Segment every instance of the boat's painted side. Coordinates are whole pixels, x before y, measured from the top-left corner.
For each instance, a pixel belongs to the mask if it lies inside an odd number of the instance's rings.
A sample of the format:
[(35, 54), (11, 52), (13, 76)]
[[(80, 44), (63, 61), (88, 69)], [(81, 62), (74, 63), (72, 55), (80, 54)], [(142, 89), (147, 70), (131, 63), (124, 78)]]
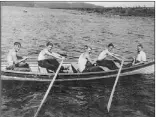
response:
[[(87, 80), (85, 81), (91, 80), (95, 80), (109, 78), (116, 77), (118, 70), (112, 70), (108, 71), (98, 72), (80, 73), (59, 73), (57, 79), (55, 80), (60, 82), (64, 81), (72, 81)], [(24, 72), (8, 70), (2, 70), (1, 73), (1, 79), (4, 80), (11, 80), (28, 81), (51, 81), (51, 79), (54, 75), (54, 73), (50, 73), (46, 74), (40, 73), (36, 71), (37, 72)], [(127, 68), (123, 68), (121, 72), (120, 76), (125, 76), (139, 74), (149, 74), (154, 73), (154, 61), (134, 66)]]

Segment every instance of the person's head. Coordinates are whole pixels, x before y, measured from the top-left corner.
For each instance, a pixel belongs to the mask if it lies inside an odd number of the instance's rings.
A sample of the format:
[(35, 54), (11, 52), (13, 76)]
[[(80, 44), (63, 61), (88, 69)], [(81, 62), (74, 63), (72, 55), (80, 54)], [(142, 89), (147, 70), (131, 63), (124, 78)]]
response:
[(114, 47), (115, 46), (111, 43), (109, 44), (108, 44), (107, 48), (108, 46), (108, 51), (111, 51), (109, 52), (113, 51)]
[(14, 44), (14, 48), (17, 53), (19, 51), (21, 47), (21, 43), (19, 42), (15, 42)]
[(143, 45), (142, 44), (138, 44), (137, 47), (137, 51), (139, 52), (143, 49)]
[(49, 52), (50, 51), (51, 51), (53, 47), (53, 44), (50, 42), (49, 41), (46, 45), (46, 46)]
[(84, 47), (85, 51), (91, 53), (92, 49), (92, 48), (86, 45)]

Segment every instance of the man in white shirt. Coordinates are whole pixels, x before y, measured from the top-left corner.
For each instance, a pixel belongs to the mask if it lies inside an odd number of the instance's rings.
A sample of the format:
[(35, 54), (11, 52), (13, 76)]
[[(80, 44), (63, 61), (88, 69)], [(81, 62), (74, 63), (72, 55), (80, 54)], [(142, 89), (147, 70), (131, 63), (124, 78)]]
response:
[(134, 58), (133, 64), (138, 64), (146, 62), (146, 55), (144, 51), (143, 52), (143, 48), (142, 44), (138, 44), (137, 49), (137, 53), (138, 53), (136, 58)]
[(65, 59), (64, 57), (59, 54), (52, 52), (53, 44), (50, 42), (49, 41), (46, 45), (46, 48), (42, 50), (39, 54), (38, 59), (38, 65), (41, 67), (49, 69), (47, 70), (51, 70), (55, 72), (56, 72), (57, 69), (59, 65), (59, 62), (55, 59), (62, 59), (60, 60)]
[(88, 68), (86, 67), (90, 67), (93, 66), (92, 59), (91, 61), (90, 55), (92, 48), (87, 46), (84, 47), (85, 51), (85, 52), (81, 54), (78, 60), (78, 63), (79, 71), (82, 72)]
[[(108, 44), (107, 48), (101, 52), (99, 56), (98, 57), (97, 61), (97, 65), (101, 66), (106, 67), (112, 70), (117, 69), (121, 66), (117, 63), (120, 63), (121, 59), (122, 58), (116, 57), (120, 55), (118, 55), (113, 53), (112, 52), (114, 48), (114, 46), (111, 42), (110, 44)], [(111, 56), (116, 59), (118, 60), (116, 62), (111, 60), (107, 60), (107, 58), (106, 60), (107, 56)]]

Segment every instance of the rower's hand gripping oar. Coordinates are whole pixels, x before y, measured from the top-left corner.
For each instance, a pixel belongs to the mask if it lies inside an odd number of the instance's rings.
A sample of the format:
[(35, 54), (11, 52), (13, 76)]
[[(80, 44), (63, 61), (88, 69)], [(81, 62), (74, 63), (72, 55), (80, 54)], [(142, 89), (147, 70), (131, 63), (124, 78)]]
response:
[(50, 91), (51, 87), (52, 87), (55, 80), (58, 74), (61, 67), (63, 63), (63, 60), (65, 59), (63, 59), (60, 64), (51, 82), (47, 90), (41, 103), (37, 111), (34, 116), (35, 117), (37, 117), (40, 110), (42, 106), (45, 101), (45, 100), (47, 97)]
[(120, 74), (124, 61), (124, 59), (122, 59), (121, 67), (120, 68), (117, 75), (113, 88), (108, 102), (107, 108), (108, 112), (109, 112), (111, 105), (113, 97), (117, 83), (119, 78)]

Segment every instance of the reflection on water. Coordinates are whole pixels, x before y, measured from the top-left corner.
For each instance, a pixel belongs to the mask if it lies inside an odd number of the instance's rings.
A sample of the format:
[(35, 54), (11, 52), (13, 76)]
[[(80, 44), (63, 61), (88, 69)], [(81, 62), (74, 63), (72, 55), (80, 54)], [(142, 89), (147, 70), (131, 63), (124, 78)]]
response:
[[(126, 57), (134, 56), (136, 51), (136, 44), (141, 43), (144, 45), (144, 49), (147, 54), (148, 60), (154, 59), (154, 18), (130, 17), (106, 17), (102, 15), (98, 15), (93, 13), (88, 14), (81, 11), (76, 11), (59, 9), (48, 9), (13, 7), (2, 7), (2, 42), (1, 46), (2, 50), (2, 61), (4, 61), (7, 53), (15, 41), (20, 41), (22, 44), (21, 54), (29, 56), (33, 58), (36, 57), (47, 41), (52, 41), (54, 44), (54, 50), (60, 52), (65, 52), (69, 56), (79, 56), (84, 45), (90, 45), (93, 49), (92, 57), (94, 58), (98, 56), (98, 55), (107, 44), (111, 42), (115, 44), (115, 52)], [(108, 115), (106, 108), (112, 88), (114, 82), (103, 81), (95, 82), (88, 82), (86, 81), (74, 83), (55, 83), (55, 87), (53, 87), (39, 115), (41, 117), (115, 117), (154, 117), (154, 74), (150, 74), (152, 75), (137, 76), (121, 78), (120, 79), (117, 85), (110, 112)], [(32, 117), (36, 111), (48, 87), (48, 83), (24, 82), (3, 82), (2, 101), (2, 117)], [(22, 12), (27, 8), (27, 14)]]
[[(143, 76), (138, 75), (120, 78), (115, 92), (111, 108), (108, 114), (106, 108), (111, 91), (113, 85), (107, 85), (107, 83), (99, 84), (101, 83), (94, 83), (83, 86), (83, 81), (80, 87), (69, 86), (60, 84), (53, 87), (50, 93), (47, 98), (47, 99), (40, 112), (39, 117), (74, 117), (95, 117), (93, 116), (100, 117), (106, 116), (112, 117), (116, 116), (117, 117), (126, 116), (130, 117), (134, 116), (143, 117), (154, 117), (154, 74)], [(18, 83), (12, 83), (7, 86), (3, 87), (3, 96), (2, 115), (5, 117), (32, 117), (36, 111), (44, 95), (47, 88), (48, 84), (38, 84), (43, 86), (41, 91), (41, 88), (35, 86), (30, 82), (27, 83), (21, 82)], [(6, 81), (2, 84), (8, 84)]]

